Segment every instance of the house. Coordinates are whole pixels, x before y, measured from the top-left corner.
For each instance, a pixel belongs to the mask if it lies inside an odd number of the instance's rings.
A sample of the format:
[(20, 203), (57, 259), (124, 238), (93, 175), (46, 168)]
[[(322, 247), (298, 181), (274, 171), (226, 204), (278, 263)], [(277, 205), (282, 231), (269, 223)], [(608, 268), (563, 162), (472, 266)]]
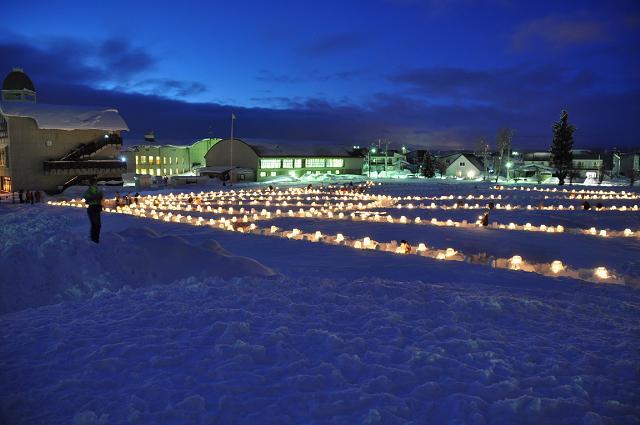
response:
[[(585, 178), (598, 179), (604, 172), (604, 159), (602, 154), (593, 152), (586, 150), (572, 150), (573, 159), (571, 168), (575, 178)], [(553, 169), (551, 162), (551, 152), (537, 152), (528, 152), (523, 154), (523, 165), (537, 165)]]
[(443, 162), (444, 174), (449, 177), (454, 177), (466, 179), (475, 179), (483, 176), (485, 168), (481, 158), (469, 153), (460, 153), (439, 158)]
[(0, 189), (4, 191), (37, 190), (57, 192), (91, 177), (103, 179), (120, 179), (127, 166), (120, 156), (122, 141), (121, 132), (129, 129), (116, 109), (110, 108), (45, 104), (36, 102), (36, 91), (32, 81), (20, 68), (14, 68), (3, 81), (0, 106)]
[(411, 169), (410, 165), (407, 161), (407, 151), (403, 148), (400, 150), (371, 148), (368, 152), (363, 164), (362, 170), (362, 174), (372, 177), (382, 177), (404, 173), (410, 173)]
[(232, 170), (230, 178), (234, 181), (240, 179), (236, 169), (245, 169), (254, 170), (256, 181), (264, 181), (284, 176), (298, 178), (311, 174), (362, 174), (363, 158), (352, 150), (340, 147), (288, 146), (266, 146), (247, 143), (240, 139), (223, 139), (214, 144), (205, 155), (206, 167), (228, 167)]
[[(628, 178), (629, 178), (633, 175), (638, 176), (640, 173), (640, 152), (636, 152), (634, 153), (624, 153), (620, 154), (620, 161), (619, 159), (620, 167), (620, 174)], [(635, 177), (636, 179), (639, 177)]]

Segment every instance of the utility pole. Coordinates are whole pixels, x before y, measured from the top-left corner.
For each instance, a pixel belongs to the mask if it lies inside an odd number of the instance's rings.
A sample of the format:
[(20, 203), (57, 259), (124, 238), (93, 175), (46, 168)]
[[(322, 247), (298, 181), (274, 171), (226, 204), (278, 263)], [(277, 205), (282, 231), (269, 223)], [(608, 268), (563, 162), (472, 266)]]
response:
[(234, 114), (235, 113), (231, 113), (231, 126), (230, 147), (230, 162), (229, 179), (231, 183), (233, 180), (233, 147), (234, 135), (233, 137), (234, 129), (234, 122), (236, 118)]

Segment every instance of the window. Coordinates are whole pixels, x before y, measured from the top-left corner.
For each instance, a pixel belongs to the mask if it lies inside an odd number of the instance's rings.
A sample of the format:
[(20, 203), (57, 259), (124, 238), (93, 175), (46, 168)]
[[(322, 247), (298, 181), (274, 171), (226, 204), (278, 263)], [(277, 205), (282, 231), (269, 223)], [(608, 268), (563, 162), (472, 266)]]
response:
[(327, 159), (326, 162), (326, 166), (330, 168), (342, 168), (344, 165), (344, 160), (342, 159), (337, 159), (333, 158), (335, 159)]
[(335, 170), (334, 173), (336, 174), (340, 174), (340, 170)]
[(304, 161), (306, 162), (306, 167), (309, 168), (321, 168), (325, 167), (325, 159), (323, 158), (308, 158)]
[(163, 157), (163, 164), (166, 165), (167, 163), (167, 157), (165, 157), (167, 156)]
[(141, 174), (141, 170), (140, 168), (136, 168), (135, 173), (137, 174)]
[(302, 159), (295, 159), (294, 162), (294, 168), (302, 168)]
[(141, 164), (146, 164), (146, 156), (141, 156), (140, 159)]
[(5, 145), (4, 147), (0, 147), (0, 166), (6, 166), (8, 165), (7, 154), (7, 148)]
[(260, 173), (260, 177), (266, 177), (266, 173), (265, 171), (261, 171)]
[(178, 157), (175, 157), (175, 163), (177, 166), (178, 162)]
[(277, 172), (275, 171), (271, 171), (270, 173), (270, 177), (271, 175), (272, 177), (277, 175)]
[(149, 164), (153, 164), (154, 160), (154, 156), (148, 156), (148, 160)]
[(169, 157), (169, 163), (171, 166), (172, 162), (172, 157)]
[(140, 173), (138, 174), (147, 174), (147, 169), (143, 168), (141, 170), (140, 168)]
[(162, 157), (158, 156), (156, 158), (156, 165), (161, 165), (161, 158)]
[(279, 159), (261, 159), (260, 162), (260, 168), (267, 169), (281, 168), (281, 160)]
[(283, 159), (282, 162), (282, 168), (293, 168), (293, 159)]
[(465, 162), (460, 162), (459, 165), (461, 166), (465, 166)]
[(169, 175), (173, 175), (173, 169), (169, 168)]
[(4, 117), (0, 115), (0, 139), (4, 139), (8, 138), (8, 127), (7, 122), (4, 118)]
[(138, 164), (139, 162), (139, 157), (137, 154), (135, 157), (135, 164)]
[(159, 176), (161, 175), (161, 169), (157, 169), (156, 171), (156, 175)]
[(167, 175), (167, 170), (165, 167), (163, 170), (163, 175)]

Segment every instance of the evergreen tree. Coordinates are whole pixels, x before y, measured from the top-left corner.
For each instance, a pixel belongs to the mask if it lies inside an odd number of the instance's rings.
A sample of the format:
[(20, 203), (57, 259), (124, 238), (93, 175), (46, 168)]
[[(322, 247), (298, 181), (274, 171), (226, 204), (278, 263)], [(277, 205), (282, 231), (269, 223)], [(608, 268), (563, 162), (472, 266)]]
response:
[(563, 110), (559, 121), (555, 122), (553, 126), (553, 139), (551, 149), (551, 164), (556, 169), (556, 173), (559, 179), (559, 185), (564, 185), (565, 178), (570, 174), (572, 167), (572, 149), (574, 141), (573, 134), (575, 130), (575, 126), (568, 124), (568, 112)]
[(423, 158), (422, 169), (422, 175), (425, 177), (429, 178), (433, 178), (435, 175), (435, 168), (434, 161), (433, 157), (429, 151), (426, 151)]

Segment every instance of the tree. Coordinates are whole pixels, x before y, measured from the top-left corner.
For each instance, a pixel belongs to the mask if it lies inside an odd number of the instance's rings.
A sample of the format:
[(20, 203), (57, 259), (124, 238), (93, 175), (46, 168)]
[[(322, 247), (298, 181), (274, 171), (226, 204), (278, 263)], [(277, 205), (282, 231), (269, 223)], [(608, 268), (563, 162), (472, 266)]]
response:
[(433, 157), (429, 151), (426, 151), (423, 157), (422, 170), (421, 169), (423, 177), (432, 178), (435, 176), (435, 168), (434, 161)]
[(563, 110), (561, 114), (560, 120), (553, 124), (553, 137), (551, 149), (551, 165), (555, 168), (559, 181), (559, 185), (564, 185), (565, 179), (572, 169), (572, 149), (574, 141), (573, 134), (575, 131), (575, 126), (568, 124), (568, 112)]
[(444, 176), (446, 174), (446, 170), (448, 166), (448, 164), (441, 158), (436, 158), (434, 162), (435, 168), (439, 171), (440, 175), (440, 176)]
[(511, 129), (507, 128), (500, 129), (496, 138), (497, 151), (498, 155), (498, 161), (496, 175), (496, 184), (502, 169), (502, 163), (506, 160), (508, 163), (511, 151), (512, 140), (515, 132)]
[(488, 173), (488, 166), (487, 161), (491, 154), (489, 145), (482, 136), (476, 143), (475, 155), (482, 159), (484, 170), (483, 180), (486, 180)]

